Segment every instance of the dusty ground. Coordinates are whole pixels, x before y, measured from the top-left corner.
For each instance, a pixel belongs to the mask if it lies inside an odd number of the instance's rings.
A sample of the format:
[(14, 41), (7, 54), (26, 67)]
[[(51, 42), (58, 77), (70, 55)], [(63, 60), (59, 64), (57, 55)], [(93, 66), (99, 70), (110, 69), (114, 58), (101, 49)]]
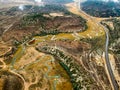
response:
[(110, 61), (114, 75), (117, 82), (120, 87), (120, 75), (118, 71), (119, 71), (119, 68), (117, 68), (115, 61), (114, 55), (110, 54), (109, 53)]
[[(68, 75), (64, 69), (60, 66), (57, 59), (54, 60), (52, 56), (36, 51), (35, 46), (39, 43), (40, 47), (43, 44), (38, 42), (43, 42), (48, 45), (51, 46), (49, 45), (59, 48), (64, 51), (68, 53), (68, 55), (75, 57), (75, 58), (80, 64), (83, 68), (83, 69), (89, 73), (99, 87), (98, 86), (99, 90), (111, 90), (111, 88), (105, 69), (103, 57), (101, 51), (93, 51), (92, 53), (88, 53), (91, 51), (91, 46), (89, 42), (89, 44), (84, 42), (79, 42), (80, 38), (92, 38), (101, 36), (104, 36), (104, 33), (103, 28), (97, 26), (96, 24), (92, 23), (92, 20), (85, 15), (82, 15), (84, 14), (78, 12), (76, 8), (73, 7), (68, 9), (78, 15), (81, 15), (89, 20), (88, 21), (87, 23), (88, 27), (87, 31), (86, 31), (79, 33), (75, 33), (69, 34), (63, 33), (56, 35), (39, 36), (35, 37), (35, 43), (32, 47), (32, 43), (30, 46), (25, 46), (25, 48), (21, 45), (13, 56), (12, 55), (13, 59), (12, 60), (10, 59), (12, 63), (7, 65), (8, 66), (4, 69), (8, 69), (17, 75), (21, 77), (24, 83), (25, 89), (37, 90), (44, 89), (42, 90), (49, 89), (47, 90), (52, 89), (55, 87), (59, 90), (72, 90), (72, 86)], [(70, 30), (72, 27), (72, 30), (81, 28), (78, 24), (80, 21), (78, 17), (63, 17), (65, 16), (56, 17), (57, 13), (53, 14), (53, 15), (55, 19), (51, 20), (49, 20), (45, 23), (46, 27), (44, 28), (49, 29), (51, 29), (53, 25), (57, 26), (59, 27), (57, 28), (64, 30)], [(8, 27), (7, 31), (5, 32), (3, 36), (3, 40), (6, 41), (13, 39), (21, 40), (23, 36), (27, 36), (32, 34), (35, 33), (39, 33), (38, 27), (27, 27), (23, 29), (18, 28), (17, 25), (19, 26), (19, 20), (17, 23), (13, 23), (12, 26)], [(0, 67), (7, 66), (4, 62), (4, 58), (0, 58), (1, 64), (4, 64), (0, 66)], [(4, 50), (0, 49), (3, 50), (2, 54), (9, 51), (9, 49), (7, 45)], [(9, 25), (10, 23), (13, 18), (12, 17), (8, 23)], [(3, 21), (5, 17), (3, 17)], [(62, 26), (58, 26), (59, 24)], [(116, 77), (118, 77), (117, 75), (116, 73)], [(69, 4), (68, 3), (68, 8), (69, 6)], [(70, 4), (70, 5), (74, 5), (72, 4)], [(103, 38), (105, 41), (104, 37)], [(50, 77), (52, 76), (53, 78)]]
[[(38, 89), (42, 90), (43, 87), (43, 89), (47, 88), (45, 89), (55, 88), (53, 87), (56, 79), (57, 81), (57, 83), (55, 87), (58, 89), (56, 90), (65, 90), (69, 88), (69, 90), (73, 90), (71, 89), (72, 87), (70, 81), (69, 83), (69, 78), (64, 70), (65, 69), (62, 69), (60, 65), (59, 65), (57, 61), (50, 61), (52, 58), (50, 56), (43, 54), (45, 53), (41, 53), (37, 51), (36, 51), (34, 47), (28, 47), (26, 50), (24, 55), (16, 62), (15, 62), (14, 66), (14, 70), (15, 68), (19, 73), (23, 75), (25, 80), (25, 86), (26, 90), (29, 88), (34, 89)], [(61, 76), (59, 77), (61, 78), (55, 79), (55, 75), (57, 76)], [(40, 82), (41, 84), (41, 85), (36, 87)], [(46, 65), (48, 64), (49, 66)], [(38, 80), (43, 80), (41, 81)], [(50, 73), (49, 71), (50, 69)], [(46, 76), (47, 75), (49, 76)], [(33, 81), (34, 80), (36, 81)]]

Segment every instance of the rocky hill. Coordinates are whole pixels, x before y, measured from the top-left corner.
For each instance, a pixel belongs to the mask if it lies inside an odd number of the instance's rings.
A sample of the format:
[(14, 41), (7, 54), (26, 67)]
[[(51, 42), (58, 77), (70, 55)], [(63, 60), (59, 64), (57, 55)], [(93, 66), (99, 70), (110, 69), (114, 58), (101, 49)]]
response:
[[(0, 18), (3, 23), (1, 25), (1, 31), (0, 35), (1, 35), (3, 40), (6, 41), (10, 42), (15, 40), (20, 41), (24, 40), (25, 38), (29, 38), (36, 35), (42, 35), (53, 34), (57, 34), (62, 32), (66, 33), (67, 32), (71, 33), (72, 32), (80, 32), (86, 30), (87, 26), (86, 24), (86, 20), (79, 16), (73, 14), (66, 10), (65, 7), (61, 6), (51, 5), (47, 5), (44, 7), (35, 6), (33, 7), (30, 5), (26, 5), (28, 6), (24, 6), (24, 10), (22, 12), (18, 7), (14, 7), (6, 11), (1, 11), (1, 18)], [(3, 21), (7, 18), (8, 18), (5, 22)], [(12, 24), (10, 23), (13, 22)], [(16, 15), (17, 14), (19, 15)], [(12, 18), (9, 18), (10, 17)]]

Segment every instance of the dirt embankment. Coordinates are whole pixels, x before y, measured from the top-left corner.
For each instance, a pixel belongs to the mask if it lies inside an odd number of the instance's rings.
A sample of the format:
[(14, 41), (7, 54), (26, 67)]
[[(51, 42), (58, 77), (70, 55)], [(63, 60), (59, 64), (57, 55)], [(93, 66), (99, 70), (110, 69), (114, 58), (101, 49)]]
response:
[(60, 40), (62, 41), (57, 41), (53, 42), (49, 41), (51, 42), (39, 43), (42, 45), (46, 44), (50, 46), (56, 46), (64, 49), (64, 51), (68, 52), (75, 56), (79, 56), (83, 54), (83, 52), (88, 52), (90, 50), (91, 46), (88, 44), (84, 42), (75, 41), (67, 40)]
[[(57, 53), (57, 50), (61, 50), (59, 51), (66, 53), (61, 57), (64, 57), (64, 60), (62, 59), (63, 61), (66, 60), (70, 57), (74, 58), (75, 61), (73, 62), (77, 62), (81, 68), (80, 70), (82, 71), (82, 70), (90, 74), (89, 76), (88, 74), (89, 77), (86, 76), (86, 78), (90, 78), (92, 79), (94, 83), (94, 87), (91, 86), (91, 88), (102, 89), (106, 90), (104, 89), (106, 88), (110, 90), (111, 90), (110, 82), (109, 82), (105, 68), (104, 58), (102, 53), (104, 53), (100, 50), (96, 50), (91, 52), (91, 48), (92, 49), (90, 44), (85, 42), (64, 40), (60, 40), (62, 41), (52, 41), (39, 43), (37, 47), (36, 48), (44, 52), (55, 55), (56, 58), (58, 54), (59, 55), (61, 55)], [(70, 58), (68, 61), (70, 62), (71, 60)], [(67, 55), (67, 57), (65, 56), (64, 55)], [(97, 82), (97, 85), (95, 85), (96, 84)]]
[(45, 30), (57, 29), (58, 31), (65, 32), (69, 32), (80, 31), (84, 30), (83, 27), (84, 29), (84, 24), (80, 18), (81, 17), (69, 16), (70, 17), (64, 16), (60, 16), (62, 17), (56, 17), (52, 20), (47, 20), (45, 24), (44, 22), (45, 29), (44, 27)]

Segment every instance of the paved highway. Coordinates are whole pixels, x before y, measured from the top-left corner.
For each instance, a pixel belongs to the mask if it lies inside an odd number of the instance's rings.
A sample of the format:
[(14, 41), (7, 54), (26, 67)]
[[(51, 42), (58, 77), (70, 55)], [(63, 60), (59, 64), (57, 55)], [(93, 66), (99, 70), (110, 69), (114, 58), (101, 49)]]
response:
[(109, 74), (110, 80), (111, 78), (112, 85), (114, 90), (119, 90), (119, 88), (118, 84), (117, 84), (112, 70), (109, 58), (108, 52), (109, 38), (109, 30), (107, 28), (100, 24), (104, 29), (106, 34), (106, 38), (105, 51), (105, 57), (107, 68)]
[(80, 10), (81, 12), (89, 18), (95, 23), (101, 27), (104, 28), (104, 29), (106, 36), (105, 51), (105, 58), (107, 69), (110, 79), (112, 86), (114, 90), (119, 90), (119, 87), (115, 79), (111, 66), (108, 53), (109, 39), (109, 31), (106, 27), (101, 24), (100, 23), (100, 22), (95, 21), (94, 17), (92, 17), (84, 12), (85, 11)]
[[(105, 31), (106, 36), (105, 49), (105, 60), (107, 68), (108, 73), (108, 77), (111, 77), (109, 79), (111, 83), (113, 90), (119, 90), (119, 88), (114, 76), (110, 63), (109, 58), (108, 52), (109, 38), (109, 30), (101, 24), (100, 25), (100, 21), (97, 21), (96, 18), (93, 17), (87, 14), (79, 8), (75, 8), (74, 5), (74, 4), (73, 4), (69, 5), (69, 7), (73, 8), (74, 11), (76, 11), (76, 13), (74, 13), (80, 15), (84, 18), (89, 22), (93, 22), (95, 24), (91, 27), (95, 27), (97, 29), (101, 29)], [(72, 5), (73, 5), (74, 6), (70, 6)]]

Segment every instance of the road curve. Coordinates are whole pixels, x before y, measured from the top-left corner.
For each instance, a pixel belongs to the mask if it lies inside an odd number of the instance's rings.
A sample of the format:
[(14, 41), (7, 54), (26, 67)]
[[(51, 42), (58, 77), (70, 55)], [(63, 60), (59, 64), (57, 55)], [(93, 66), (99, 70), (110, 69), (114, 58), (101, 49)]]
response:
[(99, 23), (99, 25), (103, 27), (105, 31), (106, 35), (106, 39), (105, 50), (105, 58), (108, 72), (111, 80), (112, 84), (114, 90), (119, 90), (119, 87), (115, 79), (111, 66), (109, 58), (108, 52), (109, 38), (109, 30), (104, 26)]
[(110, 80), (114, 90), (119, 90), (119, 87), (115, 79), (111, 66), (108, 53), (109, 39), (109, 30), (99, 22), (94, 22), (96, 21), (92, 19), (94, 18), (91, 18), (91, 16), (87, 14), (83, 11), (81, 9), (81, 12), (91, 19), (93, 22), (97, 24), (101, 27), (104, 28), (105, 33), (106, 37), (105, 48), (105, 59), (108, 73), (109, 73)]
[(108, 52), (109, 38), (109, 30), (99, 22), (94, 20), (96, 19), (95, 18), (89, 15), (83, 11), (79, 8), (78, 11), (82, 13), (82, 17), (88, 17), (84, 19), (88, 19), (86, 20), (91, 21), (95, 23), (97, 24), (95, 25), (98, 25), (104, 29), (106, 37), (105, 48), (105, 60), (107, 68), (108, 74), (108, 75), (110, 78), (111, 84), (114, 90), (119, 90), (119, 87), (115, 79), (112, 69), (110, 64)]
[(105, 48), (105, 59), (108, 73), (109, 73), (110, 80), (113, 88), (115, 90), (119, 90), (119, 87), (115, 79), (111, 66), (108, 53), (109, 39), (109, 30), (99, 22), (95, 22), (95, 20), (93, 20), (93, 18), (89, 15), (85, 13), (85, 12), (80, 9), (82, 13), (92, 20), (93, 22), (97, 24), (101, 27), (104, 28), (105, 33), (106, 37)]

